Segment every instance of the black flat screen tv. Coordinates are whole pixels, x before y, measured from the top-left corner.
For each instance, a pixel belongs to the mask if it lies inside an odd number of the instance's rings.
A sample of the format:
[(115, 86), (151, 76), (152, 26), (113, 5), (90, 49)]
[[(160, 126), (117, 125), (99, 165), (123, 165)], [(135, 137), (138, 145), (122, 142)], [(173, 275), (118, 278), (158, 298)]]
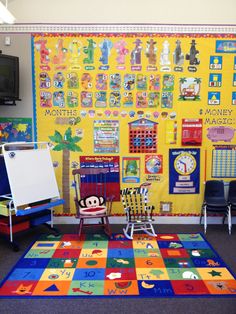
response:
[(19, 100), (19, 58), (15, 56), (6, 55), (0, 53), (0, 100)]

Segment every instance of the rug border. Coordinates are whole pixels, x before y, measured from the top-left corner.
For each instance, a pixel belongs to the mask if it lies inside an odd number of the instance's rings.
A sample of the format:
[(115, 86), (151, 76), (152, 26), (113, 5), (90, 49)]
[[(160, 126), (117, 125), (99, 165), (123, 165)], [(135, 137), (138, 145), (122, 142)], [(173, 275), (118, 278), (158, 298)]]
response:
[(213, 251), (217, 256), (227, 267), (226, 267), (233, 276), (235, 279), (236, 281), (236, 274), (231, 268), (231, 267), (226, 264), (223, 258), (221, 258), (221, 257), (215, 249), (207, 239), (205, 235), (206, 234), (200, 233), (203, 238), (207, 243)]
[[(124, 299), (124, 295), (101, 295), (89, 296), (85, 297), (85, 296), (76, 295), (72, 296), (72, 295), (66, 296), (68, 295), (50, 296), (29, 296), (15, 295), (17, 296), (11, 295), (7, 296), (3, 295), (0, 295), (0, 299), (84, 299), (88, 300), (92, 298), (93, 299), (106, 299), (111, 298), (118, 299), (116, 298)], [(184, 295), (162, 296), (144, 296), (130, 295), (126, 295), (126, 299), (138, 299), (136, 298), (149, 299), (151, 298), (156, 299), (177, 299), (182, 298), (189, 299), (194, 298), (192, 299), (199, 298), (218, 298), (222, 299), (223, 298), (229, 299), (231, 298), (235, 300), (236, 294), (212, 294), (208, 295), (204, 294), (200, 294), (196, 295)], [(16, 262), (4, 279), (0, 283), (0, 289), (4, 283), (5, 283), (12, 273), (14, 271), (15, 267), (31, 249), (33, 244), (43, 235), (48, 233), (41, 233), (29, 244), (28, 248), (24, 251), (22, 255)], [(217, 258), (225, 264), (227, 269), (236, 280), (236, 275), (234, 271), (227, 265), (218, 253), (214, 248), (209, 242), (205, 235), (201, 232), (193, 232), (192, 234), (196, 234), (200, 234), (204, 240), (209, 246), (214, 253), (216, 254)], [(191, 234), (190, 232), (173, 233), (169, 232), (162, 233), (157, 233), (157, 235), (168, 234)], [(70, 233), (63, 233), (62, 235), (67, 234), (71, 234)], [(72, 235), (77, 233), (71, 233)]]

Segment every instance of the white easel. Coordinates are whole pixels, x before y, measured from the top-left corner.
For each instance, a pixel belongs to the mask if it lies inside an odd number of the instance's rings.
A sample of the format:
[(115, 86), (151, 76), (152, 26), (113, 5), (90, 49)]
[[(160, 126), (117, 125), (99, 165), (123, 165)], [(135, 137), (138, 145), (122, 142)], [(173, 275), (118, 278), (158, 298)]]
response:
[[(12, 218), (12, 214), (19, 216), (23, 216), (28, 215), (49, 209), (51, 210), (51, 228), (53, 228), (53, 207), (63, 204), (64, 200), (60, 198), (49, 147), (46, 142), (17, 142), (15, 143), (6, 143), (1, 146), (2, 152), (4, 158), (6, 170), (10, 187), (10, 193), (6, 194), (0, 196), (3, 199), (9, 200), (8, 206), (9, 208), (9, 218), (10, 242), (16, 250), (17, 248), (13, 241)], [(1, 183), (1, 176), (0, 178), (0, 185)]]

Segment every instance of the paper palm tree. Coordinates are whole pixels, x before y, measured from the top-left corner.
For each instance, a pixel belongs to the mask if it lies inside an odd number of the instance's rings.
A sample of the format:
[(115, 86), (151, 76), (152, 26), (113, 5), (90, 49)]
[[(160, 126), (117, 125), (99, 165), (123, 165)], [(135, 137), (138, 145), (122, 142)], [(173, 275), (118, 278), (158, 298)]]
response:
[[(201, 95), (200, 94), (201, 80), (201, 78), (195, 78), (194, 81), (197, 85), (198, 83), (198, 89), (197, 96)], [(200, 98), (199, 96), (198, 98)]]
[(188, 80), (184, 77), (182, 78), (180, 78), (179, 81), (180, 85), (179, 83), (179, 87), (180, 91), (179, 89), (180, 93), (180, 98), (182, 94), (182, 84), (186, 83), (187, 81)]
[(60, 132), (56, 130), (53, 136), (49, 136), (50, 140), (56, 144), (53, 148), (54, 151), (61, 151), (63, 152), (62, 159), (62, 192), (65, 203), (63, 207), (63, 213), (70, 213), (70, 151), (77, 152), (82, 152), (82, 150), (77, 144), (81, 139), (81, 137), (75, 136), (72, 137), (72, 132), (70, 126), (65, 132), (63, 137)]

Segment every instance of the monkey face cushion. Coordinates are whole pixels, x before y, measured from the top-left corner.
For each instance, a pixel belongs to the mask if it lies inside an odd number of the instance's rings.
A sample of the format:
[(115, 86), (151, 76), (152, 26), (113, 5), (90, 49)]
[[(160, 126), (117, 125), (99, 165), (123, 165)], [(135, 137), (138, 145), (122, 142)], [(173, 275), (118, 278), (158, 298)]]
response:
[(84, 198), (79, 201), (80, 213), (80, 215), (95, 215), (102, 214), (106, 213), (107, 209), (105, 205), (104, 207), (105, 200), (104, 197), (100, 196), (92, 195)]

